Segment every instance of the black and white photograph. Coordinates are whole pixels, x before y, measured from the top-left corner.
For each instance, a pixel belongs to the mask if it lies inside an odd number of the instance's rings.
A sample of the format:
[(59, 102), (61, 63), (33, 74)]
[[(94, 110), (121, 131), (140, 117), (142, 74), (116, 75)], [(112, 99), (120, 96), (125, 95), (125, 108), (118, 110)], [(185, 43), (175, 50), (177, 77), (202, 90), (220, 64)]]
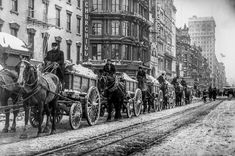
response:
[(226, 156), (235, 156), (235, 0), (0, 0), (0, 156), (7, 156)]

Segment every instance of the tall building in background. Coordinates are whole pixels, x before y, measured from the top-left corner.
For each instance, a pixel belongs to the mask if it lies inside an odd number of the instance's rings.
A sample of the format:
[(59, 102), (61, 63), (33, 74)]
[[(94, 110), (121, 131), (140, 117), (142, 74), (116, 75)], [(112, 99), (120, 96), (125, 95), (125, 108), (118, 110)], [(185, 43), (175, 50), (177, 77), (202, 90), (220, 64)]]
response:
[(163, 72), (165, 71), (167, 75), (167, 78), (170, 79), (176, 75), (176, 67), (175, 69), (176, 63), (175, 59), (176, 53), (176, 34), (175, 19), (176, 9), (173, 3), (175, 1), (171, 0), (153, 0), (152, 4), (152, 8), (151, 10), (152, 12), (153, 24), (150, 31), (154, 42), (156, 43), (157, 48), (157, 53), (154, 53), (154, 48), (152, 51), (154, 56), (155, 54), (158, 60), (154, 61), (158, 63), (156, 75), (159, 76)]
[(210, 68), (212, 72), (211, 77), (212, 85), (215, 86), (217, 85), (214, 83), (219, 82), (216, 80), (216, 76), (218, 63), (215, 53), (215, 28), (216, 26), (215, 21), (213, 17), (200, 17), (194, 16), (191, 18), (189, 18), (188, 24), (189, 28), (189, 32), (191, 39), (191, 44), (196, 44), (196, 45), (201, 47), (202, 49), (202, 55), (208, 60), (209, 68)]

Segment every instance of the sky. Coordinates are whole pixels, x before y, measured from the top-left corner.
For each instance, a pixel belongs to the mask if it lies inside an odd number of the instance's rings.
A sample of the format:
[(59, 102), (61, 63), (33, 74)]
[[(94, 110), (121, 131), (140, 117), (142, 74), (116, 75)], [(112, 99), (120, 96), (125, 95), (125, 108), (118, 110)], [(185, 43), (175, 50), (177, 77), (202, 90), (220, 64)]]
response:
[[(196, 15), (198, 17), (209, 17), (213, 16), (215, 20), (216, 24), (216, 28), (215, 32), (216, 38), (216, 43), (215, 51), (218, 61), (223, 62), (225, 65), (226, 76), (228, 81), (235, 84), (235, 0), (174, 0), (174, 4), (175, 4), (177, 10), (176, 15), (176, 26), (179, 27), (183, 27), (184, 24), (188, 25), (188, 18), (193, 17), (191, 16)], [(224, 54), (227, 57), (221, 57), (220, 53)]]

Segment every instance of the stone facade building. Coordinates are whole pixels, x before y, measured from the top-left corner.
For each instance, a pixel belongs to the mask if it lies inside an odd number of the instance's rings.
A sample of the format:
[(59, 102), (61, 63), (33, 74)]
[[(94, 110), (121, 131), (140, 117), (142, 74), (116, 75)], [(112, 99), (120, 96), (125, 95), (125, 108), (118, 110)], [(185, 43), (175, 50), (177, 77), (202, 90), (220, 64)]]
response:
[(12, 34), (12, 35), (16, 36), (28, 44), (28, 46), (32, 52), (32, 58), (42, 61), (47, 50), (50, 50), (52, 42), (58, 42), (62, 51), (64, 51), (65, 59), (71, 59), (73, 63), (77, 63), (81, 61), (82, 51), (82, 7), (82, 0), (67, 0), (62, 1), (48, 0), (9, 0), (7, 1), (1, 1), (0, 6), (0, 31)]
[(88, 52), (84, 59), (89, 61), (93, 67), (97, 68), (101, 68), (105, 62), (104, 60), (110, 58), (114, 62), (119, 71), (125, 71), (131, 75), (135, 75), (138, 69), (139, 65), (144, 65), (149, 67), (150, 55), (149, 30), (151, 24), (149, 20), (149, 1), (147, 0), (138, 1), (134, 0), (89, 0), (89, 19), (89, 35)]

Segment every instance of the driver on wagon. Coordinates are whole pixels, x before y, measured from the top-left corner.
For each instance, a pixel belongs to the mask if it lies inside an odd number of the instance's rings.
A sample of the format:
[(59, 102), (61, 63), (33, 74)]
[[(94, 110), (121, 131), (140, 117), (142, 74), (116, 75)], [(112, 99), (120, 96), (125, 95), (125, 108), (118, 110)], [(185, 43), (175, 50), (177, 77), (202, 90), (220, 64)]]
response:
[(58, 66), (56, 70), (56, 74), (60, 80), (60, 81), (62, 84), (63, 87), (64, 79), (64, 55), (63, 51), (59, 50), (58, 45), (56, 42), (53, 42), (52, 45), (52, 50), (51, 50), (46, 53), (46, 58), (45, 56), (44, 61), (46, 65), (46, 67), (51, 64), (54, 64), (55, 66), (59, 65)]

